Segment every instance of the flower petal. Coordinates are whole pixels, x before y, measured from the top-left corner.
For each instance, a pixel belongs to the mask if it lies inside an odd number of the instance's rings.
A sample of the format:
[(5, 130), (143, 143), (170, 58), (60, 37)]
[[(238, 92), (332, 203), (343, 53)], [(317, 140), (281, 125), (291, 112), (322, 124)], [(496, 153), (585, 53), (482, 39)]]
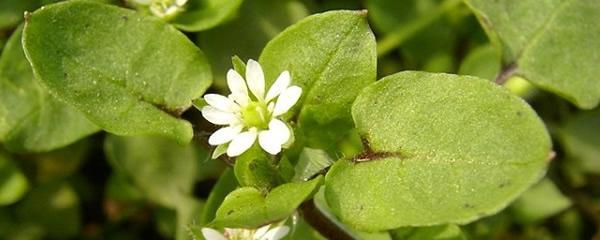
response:
[(176, 5), (180, 6), (180, 7), (186, 4), (188, 0), (176, 0)]
[(277, 139), (277, 135), (274, 131), (268, 130), (264, 130), (266, 131), (261, 131), (258, 136), (259, 142), (259, 146), (267, 152), (272, 155), (276, 155), (277, 154), (281, 151), (281, 147), (282, 143)]
[(282, 92), (286, 89), (287, 89), (291, 82), (291, 80), (290, 73), (287, 71), (283, 71), (279, 76), (275, 82), (271, 86), (267, 93), (265, 101), (268, 102), (275, 98), (276, 97)]
[(227, 239), (224, 235), (217, 231), (211, 228), (202, 228), (201, 230), (203, 235), (206, 240), (227, 240)]
[(291, 86), (283, 91), (278, 98), (273, 111), (273, 115), (275, 116), (279, 116), (285, 113), (297, 102), (301, 95), (302, 91), (301, 87), (295, 86)]
[(234, 70), (230, 69), (227, 73), (227, 83), (234, 99), (236, 102), (242, 106), (244, 106), (248, 104), (249, 100), (248, 94), (248, 90), (245, 82), (242, 76)]
[(278, 226), (268, 231), (261, 239), (262, 240), (279, 240), (286, 236), (289, 232), (290, 228), (286, 226)]
[(211, 106), (206, 106), (201, 109), (202, 116), (210, 122), (217, 125), (227, 125), (238, 122), (236, 115), (232, 113), (228, 112), (224, 112), (217, 109)]
[(251, 59), (247, 62), (246, 73), (246, 79), (249, 89), (258, 100), (264, 100), (265, 85), (264, 74), (262, 68), (259, 63)]
[(273, 131), (275, 135), (274, 136), (278, 142), (279, 140), (280, 144), (282, 144), (288, 141), (290, 137), (291, 133), (290, 130), (286, 124), (282, 121), (278, 119), (272, 119), (269, 123), (269, 131)]
[(229, 112), (235, 112), (240, 110), (240, 107), (235, 102), (228, 98), (224, 96), (217, 94), (205, 94), (204, 97), (205, 101), (210, 105), (215, 108), (222, 111)]
[(208, 140), (208, 143), (213, 146), (223, 144), (231, 141), (242, 131), (243, 127), (241, 126), (232, 126), (228, 127), (225, 127), (218, 130), (211, 135)]
[(266, 234), (270, 227), (270, 224), (269, 224), (267, 225), (266, 225), (257, 229), (254, 234), (253, 239), (259, 239), (264, 235)]
[(257, 132), (256, 128), (251, 128), (251, 129), (245, 132), (243, 132), (237, 135), (231, 142), (227, 150), (227, 155), (231, 157), (239, 156), (240, 155), (247, 150), (252, 146), (257, 137)]

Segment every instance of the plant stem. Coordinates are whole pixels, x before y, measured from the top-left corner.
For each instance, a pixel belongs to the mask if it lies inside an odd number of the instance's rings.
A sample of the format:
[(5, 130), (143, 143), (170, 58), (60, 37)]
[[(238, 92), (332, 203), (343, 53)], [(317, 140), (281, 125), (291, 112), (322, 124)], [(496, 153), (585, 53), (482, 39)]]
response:
[(462, 2), (459, 0), (445, 0), (442, 4), (432, 11), (417, 18), (405, 24), (400, 25), (394, 30), (386, 35), (382, 40), (377, 43), (377, 55), (380, 57), (385, 55), (392, 50), (396, 48), (417, 33), (422, 29), (426, 27), (449, 11), (453, 9)]
[(301, 214), (305, 220), (307, 222), (316, 230), (323, 236), (328, 239), (345, 240), (354, 240), (355, 238), (350, 235), (336, 224), (332, 222), (316, 207), (313, 200), (309, 200), (301, 204), (299, 209)]

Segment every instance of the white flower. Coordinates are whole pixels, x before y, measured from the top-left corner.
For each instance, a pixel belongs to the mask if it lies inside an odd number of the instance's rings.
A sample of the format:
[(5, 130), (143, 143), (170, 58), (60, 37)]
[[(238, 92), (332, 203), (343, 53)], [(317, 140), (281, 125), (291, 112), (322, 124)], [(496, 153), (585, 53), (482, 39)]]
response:
[(225, 228), (224, 234), (222, 234), (218, 231), (211, 228), (202, 228), (202, 234), (206, 240), (277, 240), (281, 239), (289, 233), (289, 227), (285, 226), (278, 226), (273, 228), (269, 230), (270, 226), (271, 225), (267, 225), (257, 229), (235, 229)]
[[(231, 157), (239, 156), (253, 145), (257, 137), (260, 146), (267, 152), (273, 155), (278, 154), (284, 145), (288, 144), (293, 138), (293, 133), (283, 121), (277, 118), (285, 113), (297, 102), (303, 90), (297, 86), (290, 86), (291, 78), (288, 71), (282, 72), (265, 95), (265, 82), (262, 68), (259, 63), (253, 60), (249, 60), (246, 69), (246, 80), (238, 73), (231, 68), (227, 74), (227, 81), (231, 94), (227, 97), (216, 94), (207, 94), (203, 97), (209, 105), (201, 108), (202, 116), (213, 124), (226, 126), (213, 133), (209, 138), (209, 144), (215, 146), (229, 143), (226, 154)], [(253, 95), (249, 95), (248, 88)]]

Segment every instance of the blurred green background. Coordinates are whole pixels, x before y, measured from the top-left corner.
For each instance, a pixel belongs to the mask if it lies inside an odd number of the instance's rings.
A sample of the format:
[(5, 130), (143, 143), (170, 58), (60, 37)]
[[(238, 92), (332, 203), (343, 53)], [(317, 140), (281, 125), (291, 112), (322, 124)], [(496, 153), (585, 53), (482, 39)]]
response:
[[(104, 133), (98, 133), (58, 150), (42, 153), (10, 152), (0, 145), (0, 239), (187, 239), (197, 226), (206, 221), (201, 213), (208, 195), (227, 165), (222, 162), (210, 159), (208, 150), (196, 143), (184, 147), (163, 139), (144, 137), (119, 137)], [(371, 27), (378, 40), (378, 69), (380, 77), (404, 70), (454, 73), (479, 76), (493, 81), (501, 68), (500, 52), (491, 43), (471, 11), (458, 0), (246, 0), (235, 15), (219, 26), (199, 33), (185, 33), (207, 54), (213, 69), (215, 81), (212, 91), (225, 89), (225, 73), (231, 66), (231, 56), (236, 55), (243, 59), (257, 59), (266, 43), (288, 26), (309, 15), (335, 9), (367, 9)], [(505, 86), (528, 101), (543, 119), (553, 137), (556, 156), (552, 161), (546, 177), (502, 212), (461, 227), (462, 235), (448, 234), (450, 239), (584, 239), (599, 238), (600, 206), (600, 109), (583, 111), (554, 95), (537, 89), (514, 77)], [(0, 0), (0, 50), (22, 21), (23, 12), (53, 1)], [(425, 239), (455, 230), (434, 227), (423, 233), (399, 230), (392, 234), (393, 239)], [(308, 224), (299, 221), (288, 239), (322, 239)], [(191, 108), (183, 116), (194, 123), (205, 124), (196, 109)], [(390, 237), (375, 234), (362, 236), (366, 239), (390, 239)], [(121, 1), (107, 1), (122, 6)]]

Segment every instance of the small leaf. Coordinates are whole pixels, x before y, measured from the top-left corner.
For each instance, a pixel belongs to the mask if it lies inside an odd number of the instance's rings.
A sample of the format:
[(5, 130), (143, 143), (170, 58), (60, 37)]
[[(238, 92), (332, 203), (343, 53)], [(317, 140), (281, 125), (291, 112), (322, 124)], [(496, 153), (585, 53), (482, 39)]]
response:
[(186, 31), (193, 32), (202, 31), (216, 26), (229, 19), (235, 14), (244, 0), (189, 0), (186, 4), (186, 10), (170, 22), (178, 28)]
[(0, 138), (4, 143), (7, 149), (14, 152), (38, 152), (51, 150), (65, 146), (99, 130), (97, 126), (93, 124), (83, 115), (70, 106), (59, 101), (50, 95), (34, 78), (33, 73), (23, 51), (21, 43), (21, 33), (22, 27), (19, 27), (10, 39), (0, 58)]
[(68, 1), (47, 6), (32, 13), (25, 26), (23, 40), (25, 52), (33, 67), (35, 76), (46, 86), (53, 95), (84, 113), (90, 120), (105, 130), (118, 135), (159, 135), (175, 139), (181, 143), (189, 142), (193, 135), (191, 123), (174, 117), (192, 105), (191, 101), (199, 97), (211, 83), (210, 69), (202, 52), (181, 33), (155, 17), (142, 15), (130, 10), (88, 1)]
[(264, 151), (258, 144), (254, 144), (251, 148), (241, 155), (237, 157), (234, 167), (235, 175), (240, 185), (244, 187), (248, 186), (253, 187), (265, 192), (277, 185), (281, 180), (278, 174), (273, 156)]
[(199, 224), (202, 225), (209, 223), (214, 218), (219, 207), (222, 203), (228, 194), (233, 191), (238, 187), (238, 183), (232, 170), (228, 168), (220, 177), (214, 187), (213, 187), (204, 207), (203, 211), (202, 211)]
[(8, 205), (13, 203), (17, 201), (22, 198), (29, 188), (29, 184), (26, 177), (7, 155), (0, 153), (0, 206)]
[(461, 64), (459, 69), (458, 74), (463, 75), (471, 75), (490, 80), (494, 80), (496, 76), (500, 71), (501, 61), (498, 50), (490, 44), (488, 44), (475, 48), (467, 55), (465, 57)]
[(556, 0), (540, 2), (536, 0), (507, 1), (466, 0), (467, 4), (471, 7), (474, 12), (494, 43), (503, 50), (503, 58), (505, 65), (516, 64), (515, 75), (521, 76), (542, 88), (555, 93), (574, 103), (581, 108), (590, 109), (598, 105), (600, 98), (600, 81), (596, 80), (600, 73), (600, 68), (596, 67), (600, 59), (600, 55), (590, 49), (600, 49), (600, 25), (596, 24), (600, 21), (600, 2), (591, 0), (582, 0), (564, 1)]
[(353, 116), (360, 134), (367, 143), (366, 151), (351, 160), (343, 159), (336, 162), (327, 174), (325, 196), (334, 213), (344, 222), (359, 229), (370, 231), (386, 230), (407, 226), (424, 226), (453, 223), (462, 224), (498, 212), (540, 178), (545, 172), (551, 145), (549, 136), (542, 122), (525, 102), (494, 83), (474, 77), (418, 72), (404, 72), (386, 77), (365, 89), (357, 99), (353, 107)]
[(264, 197), (259, 189), (248, 187), (239, 188), (229, 194), (217, 211), (215, 219), (212, 224), (218, 226), (222, 226), (232, 228), (256, 228), (264, 224), (284, 219), (292, 214), (300, 204), (311, 197), (316, 191), (322, 180), (320, 176), (310, 181), (297, 183), (289, 183), (281, 185), (275, 188)]
[(198, 157), (195, 150), (192, 146), (181, 146), (174, 142), (167, 139), (156, 137), (122, 137), (110, 135), (105, 139), (104, 149), (109, 161), (116, 169), (132, 179), (136, 186), (140, 188), (147, 196), (151, 200), (164, 206), (174, 208), (187, 200), (191, 194), (197, 171)]
[(564, 126), (560, 128), (559, 134), (559, 138), (564, 147), (567, 159), (572, 167), (576, 167), (588, 173), (593, 173), (600, 174), (600, 137), (598, 134), (598, 128), (600, 125), (600, 109), (596, 109), (591, 111), (581, 113), (568, 121)]
[[(332, 11), (310, 16), (288, 28), (267, 44), (261, 55), (260, 60), (266, 75), (267, 86), (271, 85), (279, 74), (286, 70), (290, 71), (293, 84), (300, 86), (303, 90), (301, 100), (287, 116), (289, 120), (297, 117), (298, 126), (309, 147), (325, 149), (336, 143), (350, 131), (353, 125), (350, 114), (351, 105), (357, 95), (363, 88), (376, 80), (376, 49), (375, 39), (368, 25), (366, 17), (366, 11)], [(302, 46), (301, 52), (297, 46)]]
[(299, 159), (295, 167), (295, 174), (293, 178), (294, 181), (306, 181), (325, 169), (331, 166), (334, 162), (329, 155), (325, 151), (318, 149), (304, 148), (300, 154)]
[(523, 224), (533, 224), (544, 220), (570, 207), (572, 202), (560, 192), (551, 180), (544, 178), (542, 180), (520, 196), (510, 207), (511, 212), (515, 214), (515, 220)]

